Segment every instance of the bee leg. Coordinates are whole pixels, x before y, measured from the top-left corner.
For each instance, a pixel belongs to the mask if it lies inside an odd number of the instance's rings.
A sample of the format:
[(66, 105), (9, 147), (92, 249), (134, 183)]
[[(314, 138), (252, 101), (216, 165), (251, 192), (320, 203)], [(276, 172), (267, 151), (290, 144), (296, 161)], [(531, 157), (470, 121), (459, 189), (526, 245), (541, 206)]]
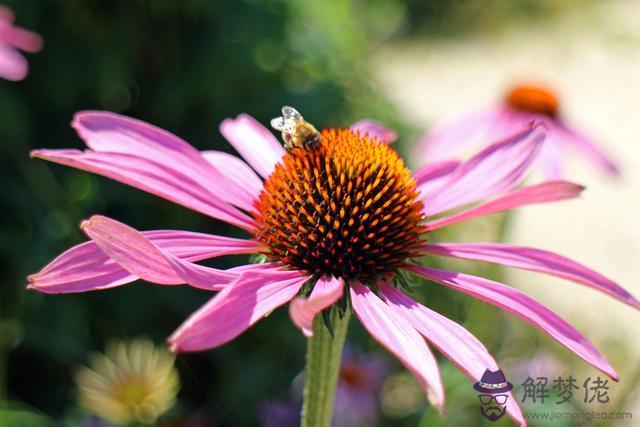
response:
[(291, 136), (287, 133), (283, 132), (282, 137), (282, 138), (284, 142), (284, 147), (286, 151), (290, 153), (292, 152), (294, 147), (293, 142)]

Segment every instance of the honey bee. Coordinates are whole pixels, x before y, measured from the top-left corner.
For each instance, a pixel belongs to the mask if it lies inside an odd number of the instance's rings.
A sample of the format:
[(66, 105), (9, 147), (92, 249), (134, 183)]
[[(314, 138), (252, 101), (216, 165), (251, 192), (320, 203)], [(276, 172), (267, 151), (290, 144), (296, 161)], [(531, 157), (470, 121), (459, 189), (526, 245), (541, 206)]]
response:
[(305, 121), (301, 114), (293, 108), (285, 105), (282, 109), (282, 116), (271, 120), (271, 126), (276, 130), (281, 131), (285, 149), (290, 152), (295, 148), (302, 148), (306, 150), (310, 150), (318, 146), (321, 141), (322, 137), (320, 133), (313, 125)]

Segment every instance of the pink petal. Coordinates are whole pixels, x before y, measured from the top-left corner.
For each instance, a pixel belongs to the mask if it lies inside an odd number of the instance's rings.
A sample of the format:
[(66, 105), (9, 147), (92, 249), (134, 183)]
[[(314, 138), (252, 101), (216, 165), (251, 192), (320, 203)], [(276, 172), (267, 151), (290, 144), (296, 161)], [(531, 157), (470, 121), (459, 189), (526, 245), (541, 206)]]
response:
[(238, 188), (242, 188), (252, 199), (257, 200), (259, 195), (263, 189), (263, 182), (247, 164), (236, 156), (224, 152), (211, 150), (201, 152), (202, 156), (218, 170)]
[(419, 381), (428, 396), (433, 396), (436, 406), (441, 409), (444, 407), (444, 391), (437, 362), (422, 337), (404, 317), (398, 314), (396, 310), (389, 306), (365, 286), (357, 282), (352, 282), (350, 290), (352, 305), (357, 317), (370, 334), (400, 360), (405, 366)]
[(540, 151), (540, 153), (536, 162), (536, 167), (540, 169), (545, 180), (546, 181), (563, 180), (565, 173), (565, 164), (566, 150), (558, 142), (551, 132), (546, 139)]
[(8, 7), (3, 5), (0, 5), (0, 21), (3, 21), (7, 23), (13, 23), (13, 22), (15, 18), (13, 11)]
[(245, 229), (251, 229), (253, 225), (253, 220), (245, 214), (227, 203), (219, 199), (206, 189), (188, 177), (164, 165), (139, 156), (117, 153), (100, 153), (88, 150), (83, 152), (78, 150), (51, 150), (43, 149), (31, 151), (31, 156), (102, 175), (158, 196), (210, 216), (230, 223)]
[(313, 335), (312, 328), (313, 321), (316, 315), (333, 304), (342, 297), (343, 293), (344, 283), (342, 279), (332, 277), (327, 279), (321, 278), (317, 281), (309, 298), (298, 297), (293, 300), (289, 307), (291, 319), (296, 326), (301, 329), (305, 336), (310, 337)]
[(237, 272), (253, 271), (260, 270), (274, 270), (272, 271), (278, 270), (283, 271), (288, 270), (288, 266), (278, 261), (274, 261), (272, 262), (267, 262), (255, 264), (246, 264), (231, 268), (228, 271), (236, 273)]
[(478, 111), (470, 114), (459, 120), (433, 130), (422, 138), (418, 143), (424, 149), (422, 158), (429, 163), (458, 158), (462, 150), (472, 148), (480, 143), (484, 144), (488, 141), (494, 141), (504, 136), (496, 134), (496, 128), (504, 126), (504, 122), (508, 120), (502, 107)]
[(497, 243), (441, 243), (425, 245), (423, 249), (434, 254), (458, 258), (476, 260), (495, 263), (527, 270), (536, 271), (563, 278), (582, 284), (605, 293), (636, 308), (640, 308), (640, 302), (624, 289), (611, 280), (581, 264), (562, 256), (546, 251), (538, 249)]
[(558, 124), (554, 130), (558, 133), (560, 137), (566, 140), (569, 144), (575, 148), (597, 167), (603, 171), (611, 175), (616, 176), (620, 176), (620, 170), (615, 160), (587, 136), (576, 130), (561, 124)]
[(35, 33), (13, 25), (14, 18), (13, 11), (7, 7), (3, 6), (0, 6), (0, 43), (4, 45), (7, 44), (13, 47), (24, 50), (28, 52), (36, 52), (42, 49), (42, 37)]
[(429, 279), (497, 306), (523, 319), (545, 332), (589, 363), (614, 379), (618, 380), (618, 375), (600, 353), (574, 328), (547, 308), (518, 290), (497, 282), (487, 279), (459, 273), (433, 269), (421, 266), (412, 266), (411, 269), (418, 274)]
[(37, 52), (42, 49), (43, 44), (43, 40), (38, 34), (19, 27), (4, 24), (0, 21), (0, 43), (4, 43), (28, 52)]
[(380, 142), (387, 144), (394, 142), (397, 138), (397, 132), (388, 128), (383, 124), (374, 120), (364, 119), (354, 123), (350, 128), (351, 130), (361, 132), (359, 133), (363, 136), (368, 133), (369, 138), (376, 138)]
[[(465, 375), (475, 382), (480, 380), (486, 368), (494, 371), (499, 369), (496, 362), (481, 342), (464, 328), (456, 323), (418, 303), (402, 292), (388, 285), (383, 285), (379, 287), (380, 294), (386, 299), (388, 305), (397, 310), (410, 322), (412, 326), (422, 334), (450, 360), (460, 368)], [(507, 410), (511, 417), (522, 426), (527, 425), (525, 421), (517, 402), (513, 395), (509, 393), (510, 397), (507, 406)]]
[(232, 282), (236, 278), (237, 274), (207, 267), (185, 261), (156, 245), (138, 231), (126, 225), (106, 217), (96, 215), (80, 224), (84, 232), (111, 258), (132, 274), (150, 282), (170, 285), (187, 283), (195, 287), (210, 290), (218, 290)]
[(170, 346), (172, 352), (196, 351), (213, 348), (230, 341), (263, 318), (276, 308), (291, 300), (297, 293), (308, 277), (297, 271), (275, 271), (263, 270), (253, 271), (249, 270), (240, 274), (236, 281), (216, 295), (210, 301), (189, 317), (169, 339)]
[(429, 194), (435, 189), (441, 187), (444, 182), (448, 180), (450, 175), (460, 164), (458, 161), (442, 161), (426, 165), (414, 173), (414, 177), (417, 189), (421, 194), (419, 198), (424, 201), (424, 195)]
[(443, 161), (431, 163), (426, 165), (414, 172), (413, 176), (418, 187), (435, 179), (441, 178), (446, 176), (453, 172), (460, 164), (460, 162), (448, 160), (450, 161)]
[(523, 206), (536, 203), (544, 203), (578, 197), (584, 189), (582, 186), (564, 181), (557, 181), (555, 182), (547, 182), (518, 189), (504, 195), (495, 199), (455, 214), (427, 222), (426, 225), (429, 230), (433, 230), (472, 218), (506, 211)]
[[(138, 280), (138, 277), (130, 273), (113, 260), (92, 241), (88, 241), (72, 248), (63, 253), (46, 266), (39, 272), (28, 277), (29, 283), (28, 288), (45, 293), (68, 293), (107, 289)], [(160, 248), (167, 251), (173, 255), (188, 261), (193, 262), (225, 255), (236, 254), (257, 253), (260, 249), (260, 245), (254, 241), (183, 231), (160, 230), (142, 232), (143, 236)]]
[(24, 79), (28, 72), (28, 65), (26, 59), (17, 51), (6, 44), (0, 43), (0, 77), (12, 81), (18, 81)]
[(540, 125), (534, 125), (502, 142), (491, 145), (456, 169), (441, 186), (426, 194), (425, 214), (431, 216), (447, 210), (465, 205), (510, 190), (519, 183), (533, 161), (545, 136), (544, 127)]
[(270, 131), (250, 116), (245, 114), (241, 114), (235, 119), (227, 119), (222, 122), (220, 126), (220, 131), (223, 135), (246, 161), (264, 178), (268, 177), (274, 169), (277, 164), (285, 154), (283, 146)]
[(229, 203), (248, 211), (253, 209), (253, 196), (242, 188), (237, 186), (234, 180), (229, 179), (214, 166), (203, 158), (200, 152), (183, 140), (167, 131), (147, 123), (114, 113), (95, 111), (86, 111), (75, 114), (72, 125), (89, 148), (98, 152), (123, 154), (142, 157), (159, 165), (170, 173), (187, 177), (190, 182), (198, 183), (198, 192), (204, 193), (208, 197)]

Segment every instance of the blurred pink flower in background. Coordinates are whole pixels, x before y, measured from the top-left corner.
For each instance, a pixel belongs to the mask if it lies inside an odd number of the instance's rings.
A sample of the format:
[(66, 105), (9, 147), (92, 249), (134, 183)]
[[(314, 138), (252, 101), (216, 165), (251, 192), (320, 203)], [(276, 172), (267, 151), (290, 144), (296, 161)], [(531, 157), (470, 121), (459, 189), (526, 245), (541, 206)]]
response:
[[(376, 353), (369, 354), (349, 345), (345, 345), (337, 386), (332, 427), (355, 427), (377, 425), (380, 409), (379, 400), (381, 388), (384, 380), (390, 372), (390, 365), (387, 359)], [(300, 413), (302, 406), (304, 371), (292, 382), (292, 393), (289, 399), (267, 400), (257, 409), (261, 427), (294, 427), (300, 425)]]
[(394, 130), (390, 129), (383, 124), (379, 122), (367, 119), (363, 119), (358, 121), (349, 127), (353, 130), (358, 132), (362, 135), (369, 134), (376, 137), (379, 141), (387, 143), (392, 143), (397, 139), (398, 135)]
[(300, 425), (300, 414), (302, 403), (299, 397), (295, 396), (290, 399), (270, 399), (261, 403), (257, 410), (257, 417), (261, 427), (296, 427)]
[(422, 151), (422, 160), (432, 162), (454, 159), (466, 150), (477, 150), (478, 145), (486, 145), (500, 139), (507, 137), (528, 124), (534, 122), (540, 122), (546, 125), (548, 134), (539, 156), (536, 166), (547, 180), (562, 179), (565, 175), (566, 158), (574, 152), (582, 156), (596, 168), (610, 175), (619, 176), (619, 169), (615, 161), (601, 148), (596, 145), (589, 136), (570, 126), (561, 118), (559, 99), (550, 89), (529, 85), (513, 87), (500, 105), (475, 112), (449, 124), (437, 127), (423, 137), (419, 143)]
[[(637, 308), (640, 303), (616, 283), (577, 262), (543, 250), (496, 243), (425, 243), (424, 236), (450, 224), (531, 204), (576, 198), (584, 188), (568, 182), (558, 181), (519, 187), (544, 142), (543, 126), (530, 126), (505, 140), (489, 146), (465, 162), (431, 162), (411, 175), (395, 151), (375, 138), (380, 135), (370, 129), (368, 138), (351, 129), (325, 130), (319, 147), (287, 153), (271, 132), (247, 114), (222, 122), (221, 132), (246, 161), (221, 151), (199, 151), (169, 132), (137, 120), (108, 112), (78, 112), (72, 124), (89, 149), (34, 150), (32, 156), (103, 175), (159, 196), (245, 230), (251, 237), (242, 239), (175, 230), (139, 231), (105, 216), (94, 216), (80, 225), (91, 240), (69, 249), (29, 279), (29, 288), (46, 293), (69, 293), (111, 288), (141, 279), (161, 285), (188, 284), (200, 289), (220, 292), (189, 318), (169, 339), (173, 352), (206, 350), (229, 342), (277, 308), (289, 302), (292, 321), (309, 337), (314, 316), (346, 297), (364, 328), (403, 363), (417, 379), (435, 406), (444, 409), (444, 389), (437, 360), (426, 343), (430, 342), (475, 382), (486, 369), (497, 370), (499, 366), (481, 342), (461, 326), (418, 303), (393, 284), (394, 274), (403, 269), (511, 312), (541, 330), (615, 380), (618, 376), (606, 360), (577, 330), (540, 303), (516, 289), (485, 278), (418, 265), (407, 259), (429, 254), (490, 262), (561, 277), (600, 291)], [(199, 265), (194, 262), (230, 254), (266, 253), (270, 262), (221, 270)], [(515, 398), (507, 405), (508, 414), (522, 425), (526, 424)]]
[(351, 346), (345, 346), (336, 394), (333, 421), (334, 427), (356, 427), (368, 425), (375, 425), (379, 415), (379, 395), (384, 379), (390, 372), (390, 366), (387, 360), (380, 355), (366, 353)]
[(511, 377), (516, 378), (523, 378), (532, 377), (530, 378), (545, 377), (554, 378), (566, 373), (566, 367), (558, 357), (549, 351), (540, 350), (527, 358), (515, 359), (510, 362), (505, 361), (505, 365), (508, 366)]
[(14, 16), (12, 10), (5, 6), (0, 5), (0, 77), (9, 80), (16, 81), (24, 79), (28, 72), (28, 65), (26, 59), (17, 49), (33, 53), (42, 49), (43, 43), (42, 38), (37, 34), (17, 26), (13, 26)]

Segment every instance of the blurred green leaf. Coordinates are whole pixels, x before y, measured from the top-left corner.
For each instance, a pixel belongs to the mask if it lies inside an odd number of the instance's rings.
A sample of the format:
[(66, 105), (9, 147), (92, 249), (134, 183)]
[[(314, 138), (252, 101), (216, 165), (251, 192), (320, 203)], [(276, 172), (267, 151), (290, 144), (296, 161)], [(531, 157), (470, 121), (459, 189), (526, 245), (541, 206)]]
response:
[(0, 427), (46, 427), (54, 425), (51, 419), (34, 411), (26, 405), (18, 402), (4, 401), (0, 401)]

